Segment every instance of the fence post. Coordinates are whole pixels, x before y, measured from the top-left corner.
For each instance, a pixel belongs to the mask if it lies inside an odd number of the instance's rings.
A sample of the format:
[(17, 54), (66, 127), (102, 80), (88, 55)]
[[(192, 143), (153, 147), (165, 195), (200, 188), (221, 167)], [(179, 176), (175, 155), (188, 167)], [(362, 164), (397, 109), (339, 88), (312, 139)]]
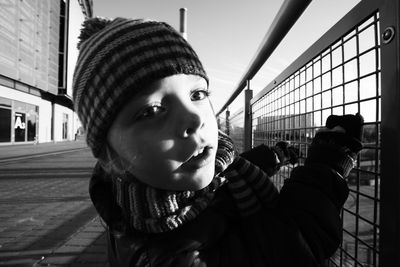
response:
[(225, 114), (225, 124), (226, 130), (225, 128), (225, 132), (228, 136), (230, 133), (230, 125), (229, 121), (230, 113), (229, 108), (227, 108)]
[(380, 12), (380, 29), (382, 45), (381, 46), (381, 83), (382, 87), (381, 94), (382, 100), (381, 113), (381, 171), (380, 192), (381, 197), (380, 208), (380, 228), (379, 247), (380, 253), (379, 262), (379, 266), (400, 266), (400, 191), (400, 166), (399, 162), (400, 154), (400, 144), (399, 140), (400, 130), (400, 86), (400, 54), (399, 50), (400, 44), (400, 39), (399, 35), (400, 25), (399, 17), (400, 13), (400, 0), (393, 0), (389, 1), (385, 1)]
[(250, 88), (250, 80), (247, 80), (247, 88), (245, 91), (244, 115), (244, 151), (248, 150), (252, 148), (252, 119), (251, 104), (250, 102), (253, 96), (253, 92)]

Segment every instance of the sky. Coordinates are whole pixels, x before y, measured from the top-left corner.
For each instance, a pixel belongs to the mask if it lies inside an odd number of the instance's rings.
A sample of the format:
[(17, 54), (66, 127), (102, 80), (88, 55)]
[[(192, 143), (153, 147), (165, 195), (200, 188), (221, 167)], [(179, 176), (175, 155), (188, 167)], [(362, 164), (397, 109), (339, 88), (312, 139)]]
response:
[[(249, 1), (229, 0), (205, 0), (201, 1), (189, 0), (112, 0), (93, 0), (93, 15), (110, 18), (118, 17), (145, 18), (167, 22), (179, 31), (179, 9), (183, 7), (187, 8), (187, 34), (188, 40), (198, 54), (210, 79), (211, 100), (214, 105), (216, 112), (220, 110), (237, 86), (254, 56), (263, 38), (284, 1), (285, 0), (253, 0)], [(361, 0), (316, 0), (311, 3), (284, 39), (251, 82), (251, 87), (254, 96), (265, 87), (309, 47), (316, 41)], [(242, 106), (243, 102), (241, 98), (230, 107), (231, 112)]]

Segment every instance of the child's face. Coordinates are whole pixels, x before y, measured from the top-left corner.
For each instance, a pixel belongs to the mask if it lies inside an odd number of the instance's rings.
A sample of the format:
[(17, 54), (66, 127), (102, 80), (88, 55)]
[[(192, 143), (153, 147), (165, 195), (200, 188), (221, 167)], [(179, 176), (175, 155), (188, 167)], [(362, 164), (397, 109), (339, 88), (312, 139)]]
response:
[(208, 90), (206, 80), (200, 76), (180, 74), (161, 79), (144, 89), (145, 93), (134, 97), (123, 109), (117, 117), (108, 133), (108, 142), (119, 156), (125, 168), (141, 181), (154, 187), (167, 190), (200, 190), (209, 184), (213, 178), (215, 159), (218, 142), (218, 132), (216, 118), (211, 104), (208, 98)]

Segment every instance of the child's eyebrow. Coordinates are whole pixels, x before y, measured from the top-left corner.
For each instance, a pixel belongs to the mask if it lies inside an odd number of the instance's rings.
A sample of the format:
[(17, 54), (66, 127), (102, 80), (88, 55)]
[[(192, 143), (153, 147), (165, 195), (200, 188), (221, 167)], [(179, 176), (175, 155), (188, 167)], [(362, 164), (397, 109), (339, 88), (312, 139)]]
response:
[(155, 84), (151, 84), (149, 85), (141, 86), (141, 88), (137, 88), (135, 93), (132, 94), (132, 97), (145, 97), (150, 95), (154, 92), (157, 91), (157, 85)]
[[(142, 87), (141, 89), (137, 89), (137, 91), (131, 95), (133, 96), (131, 97), (145, 97), (150, 95), (157, 90), (157, 83), (155, 83)], [(202, 86), (203, 88), (203, 82), (201, 81), (205, 78), (198, 76), (195, 82), (195, 84), (193, 84), (193, 87), (197, 87)], [(208, 88), (208, 87), (207, 83), (204, 83), (204, 88), (205, 86), (207, 90)]]
[(203, 79), (205, 82), (206, 87), (208, 87), (208, 83), (204, 80), (206, 79), (200, 76), (197, 76), (196, 84), (197, 83), (203, 83)]
[(131, 96), (133, 97), (145, 97), (151, 94), (151, 90), (141, 89), (143, 90), (140, 90), (136, 92)]

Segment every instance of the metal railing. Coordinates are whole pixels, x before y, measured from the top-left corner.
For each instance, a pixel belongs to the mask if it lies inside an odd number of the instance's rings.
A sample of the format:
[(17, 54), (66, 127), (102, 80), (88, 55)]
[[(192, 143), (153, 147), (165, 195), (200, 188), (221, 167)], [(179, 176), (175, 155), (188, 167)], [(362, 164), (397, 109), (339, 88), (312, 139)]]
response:
[[(349, 176), (350, 195), (342, 211), (343, 227), (343, 240), (335, 255), (327, 262), (327, 266), (400, 266), (400, 195), (400, 111), (399, 28), (400, 0), (382, 1), (364, 0), (357, 5), (255, 97), (251, 97), (250, 80), (258, 71), (280, 41), (290, 27), (278, 30), (282, 21), (294, 22), (310, 1), (303, 1), (301, 11), (294, 14), (282, 9), (291, 8), (294, 1), (286, 1), (279, 13), (267, 35), (234, 93), (218, 113), (228, 132), (243, 150), (262, 143), (273, 145), (280, 140), (288, 140), (301, 151), (300, 165), (306, 156), (308, 147), (314, 134), (323, 124), (328, 116), (332, 114), (339, 115), (360, 112), (365, 120), (363, 139), (364, 148), (358, 157), (357, 165)], [(247, 84), (247, 91), (244, 106), (236, 115), (236, 120), (228, 111), (222, 120), (221, 115)], [(279, 189), (289, 176), (291, 168), (287, 167), (271, 178)], [(270, 34), (278, 31), (282, 34)]]
[(218, 115), (229, 106), (240, 93), (259, 70), (291, 28), (296, 22), (311, 1), (312, 0), (285, 0), (272, 23), (270, 28), (264, 37), (263, 40), (250, 64), (233, 93), (217, 114)]
[(228, 132), (231, 138), (234, 142), (236, 147), (237, 147), (239, 153), (245, 152), (244, 151), (244, 137), (243, 139), (244, 133), (244, 112), (243, 108), (241, 108), (233, 114), (231, 116), (229, 112), (228, 111), (227, 115), (229, 118), (229, 122), (228, 126), (229, 128), (227, 132)]

